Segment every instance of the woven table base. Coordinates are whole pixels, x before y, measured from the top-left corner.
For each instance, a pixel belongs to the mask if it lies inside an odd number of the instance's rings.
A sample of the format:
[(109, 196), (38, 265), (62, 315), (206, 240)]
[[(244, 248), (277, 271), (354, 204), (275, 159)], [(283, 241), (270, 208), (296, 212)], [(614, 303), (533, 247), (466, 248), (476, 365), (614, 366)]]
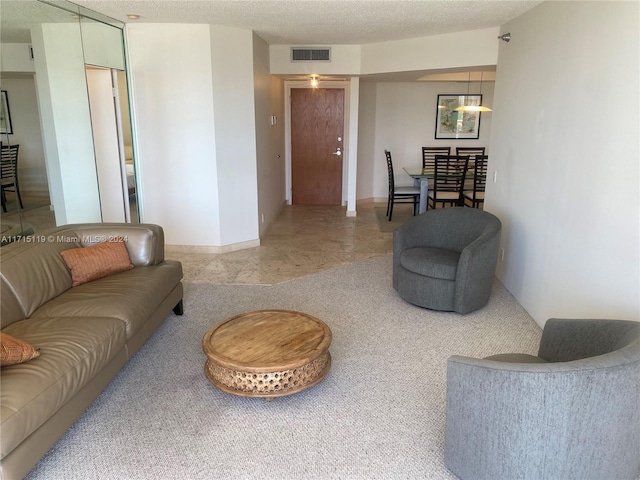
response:
[(222, 390), (232, 394), (248, 393), (258, 396), (275, 396), (292, 394), (314, 385), (324, 378), (331, 366), (331, 358), (328, 351), (322, 357), (306, 365), (290, 370), (261, 373), (250, 373), (224, 368), (208, 360), (205, 365), (205, 374), (211, 383)]
[(316, 318), (303, 313), (285, 310), (265, 310), (238, 315), (213, 326), (203, 338), (203, 350), (207, 356), (204, 372), (208, 380), (216, 387), (228, 393), (242, 396), (273, 397), (292, 394), (313, 386), (325, 377), (331, 367), (331, 357), (328, 350), (331, 340), (331, 332), (325, 324)]

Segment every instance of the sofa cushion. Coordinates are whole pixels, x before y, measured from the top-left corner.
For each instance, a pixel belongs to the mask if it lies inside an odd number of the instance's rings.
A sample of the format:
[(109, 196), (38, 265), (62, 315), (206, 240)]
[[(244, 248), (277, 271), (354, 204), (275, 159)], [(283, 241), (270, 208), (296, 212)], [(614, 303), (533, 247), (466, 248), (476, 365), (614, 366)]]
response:
[(418, 275), (447, 280), (455, 280), (457, 267), (460, 256), (460, 252), (438, 248), (426, 247), (420, 248), (413, 248), (402, 251), (400, 258), (400, 263), (405, 269)]
[(4, 333), (0, 333), (0, 366), (10, 366), (28, 361), (39, 356), (39, 352), (34, 347), (23, 341)]
[[(43, 238), (39, 236), (28, 242), (15, 242), (0, 249), (3, 303), (2, 314), (2, 328), (7, 327), (11, 322), (30, 317), (37, 308), (71, 288), (71, 276), (61, 256), (60, 251), (81, 246), (72, 237), (57, 243), (57, 237), (51, 235)], [(6, 310), (4, 306), (5, 293), (10, 293), (13, 302), (17, 302), (20, 309), (21, 315), (13, 308)], [(9, 317), (5, 318), (5, 313), (10, 313)]]
[(74, 318), (49, 318), (29, 319), (13, 323), (3, 331), (40, 348), (40, 356), (29, 362), (3, 368), (0, 380), (0, 413), (1, 427), (0, 446), (2, 458), (45, 422), (71, 398), (113, 358), (126, 346), (124, 325), (122, 321), (111, 318), (97, 318), (78, 317)]
[(167, 260), (157, 266), (139, 267), (77, 286), (50, 301), (35, 312), (32, 318), (53, 317), (91, 317), (98, 316), (116, 318), (126, 323), (127, 340), (132, 338), (158, 307), (161, 301), (172, 291), (182, 278), (181, 264), (176, 261)]
[(86, 247), (65, 250), (60, 252), (64, 260), (70, 271), (72, 279), (72, 286), (77, 286), (110, 275), (135, 268), (131, 262), (123, 239), (121, 240), (108, 241)]

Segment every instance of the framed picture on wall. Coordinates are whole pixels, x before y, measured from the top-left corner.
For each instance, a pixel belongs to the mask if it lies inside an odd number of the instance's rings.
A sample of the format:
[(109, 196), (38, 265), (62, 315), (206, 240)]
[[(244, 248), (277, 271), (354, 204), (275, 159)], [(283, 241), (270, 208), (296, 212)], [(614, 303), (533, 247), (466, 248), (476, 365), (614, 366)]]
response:
[(435, 139), (479, 139), (480, 121), (481, 112), (477, 111), (455, 111), (459, 106), (468, 105), (477, 106), (481, 105), (482, 99), (482, 95), (463, 95), (439, 94), (437, 104), (436, 120)]
[(0, 90), (0, 134), (13, 134), (8, 98), (6, 90)]

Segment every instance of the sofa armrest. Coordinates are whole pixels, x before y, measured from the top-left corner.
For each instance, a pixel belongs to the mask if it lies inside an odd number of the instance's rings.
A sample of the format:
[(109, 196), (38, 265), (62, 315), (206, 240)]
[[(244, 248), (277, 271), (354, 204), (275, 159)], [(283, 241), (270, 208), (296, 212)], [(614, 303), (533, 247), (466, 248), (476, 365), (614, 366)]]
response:
[(132, 263), (137, 267), (155, 265), (164, 261), (164, 233), (162, 227), (152, 224), (132, 224), (110, 223), (101, 223), (99, 224), (83, 224), (69, 225), (70, 230), (74, 231), (78, 238), (81, 245), (87, 246), (117, 237), (123, 237)]
[(621, 347), (621, 342), (625, 341), (631, 331), (635, 329), (640, 329), (640, 322), (621, 320), (587, 319), (553, 319), (547, 320), (543, 330), (538, 356), (550, 362), (566, 362), (609, 353)]

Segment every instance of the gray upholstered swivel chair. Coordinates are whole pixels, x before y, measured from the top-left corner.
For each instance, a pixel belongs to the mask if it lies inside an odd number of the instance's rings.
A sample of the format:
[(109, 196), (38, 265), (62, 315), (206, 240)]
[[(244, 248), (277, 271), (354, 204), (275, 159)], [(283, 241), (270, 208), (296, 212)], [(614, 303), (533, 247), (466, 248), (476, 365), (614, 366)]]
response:
[(493, 215), (480, 210), (460, 207), (431, 210), (416, 217), (394, 231), (393, 242), (393, 285), (403, 299), (416, 305), (434, 310), (453, 311), (463, 314), (479, 309), (488, 303), (494, 278), (501, 232), (501, 221)]
[(519, 354), (498, 355), (482, 359), (454, 356), (448, 359), (445, 449), (445, 463), (450, 470), (464, 480), (502, 479), (635, 480), (640, 474), (640, 323), (620, 320), (569, 320), (549, 319), (545, 325), (537, 357)]

